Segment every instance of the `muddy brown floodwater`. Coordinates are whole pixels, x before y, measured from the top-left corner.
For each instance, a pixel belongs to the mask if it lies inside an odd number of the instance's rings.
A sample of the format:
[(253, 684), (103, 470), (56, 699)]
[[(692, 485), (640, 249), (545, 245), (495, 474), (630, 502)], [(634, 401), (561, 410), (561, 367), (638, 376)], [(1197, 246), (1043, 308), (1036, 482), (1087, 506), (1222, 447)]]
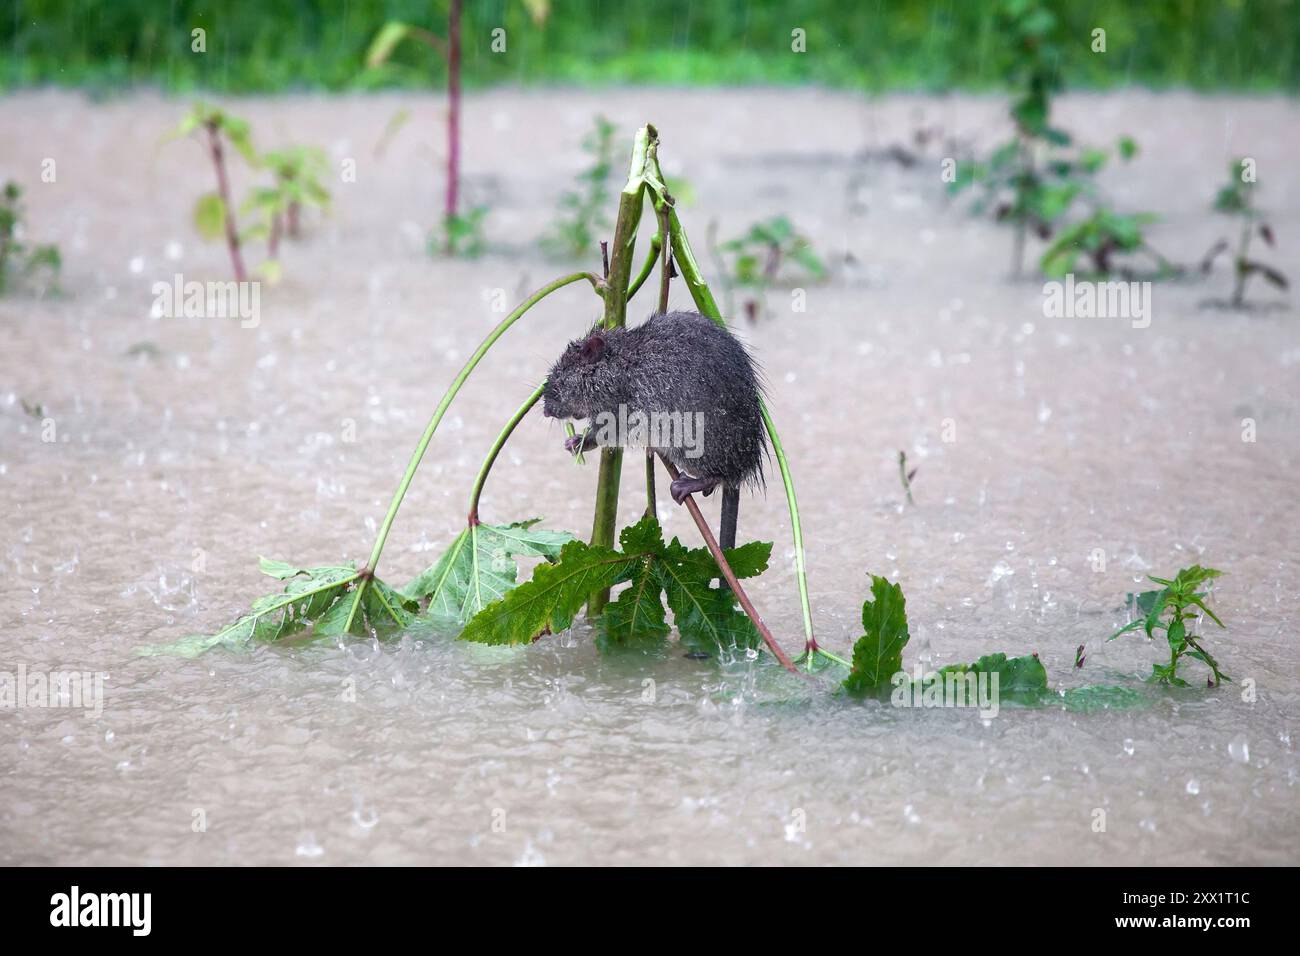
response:
[[(320, 144), (337, 171), (355, 161), (355, 183), (331, 175), (336, 208), (285, 253), (285, 281), (262, 292), (259, 323), (153, 315), (153, 283), (227, 278), (224, 249), (197, 241), (188, 212), (213, 175), (197, 142), (159, 143), (187, 104), (143, 94), (94, 104), (76, 95), (33, 91), (0, 100), (0, 173), (26, 187), (30, 238), (63, 248), (62, 297), (13, 294), (0, 301), (0, 500), (3, 504), (0, 672), (76, 670), (105, 675), (98, 718), (66, 706), (0, 710), (0, 862), (77, 863), (1266, 863), (1300, 863), (1297, 612), (1300, 319), (1287, 296), (1256, 287), (1255, 299), (1292, 308), (1234, 312), (1200, 306), (1230, 289), (1224, 266), (1206, 280), (1155, 286), (1146, 329), (1125, 318), (1047, 318), (1040, 281), (1008, 281), (1009, 234), (943, 200), (937, 148), (915, 168), (868, 159), (929, 123), (984, 149), (1006, 134), (1000, 100), (758, 91), (604, 93), (492, 91), (468, 98), (465, 160), (469, 200), (491, 203), (489, 255), (473, 261), (430, 260), (423, 249), (441, 194), (442, 101), (435, 97), (274, 98), (237, 102), (261, 145)], [(817, 632), (833, 650), (852, 646), (871, 571), (902, 582), (912, 625), (907, 667), (1038, 652), (1055, 686), (1140, 681), (1160, 652), (1140, 637), (1102, 645), (1145, 577), (1200, 561), (1226, 570), (1212, 597), (1230, 630), (1209, 637), (1234, 685), (1144, 694), (1145, 707), (1106, 712), (918, 710), (845, 703), (821, 689), (791, 689), (763, 663), (599, 656), (585, 625), (519, 650), (473, 647), (419, 627), (399, 639), (142, 659), (136, 648), (218, 628), (268, 588), (257, 555), (315, 564), (363, 559), (428, 413), (498, 312), (567, 267), (544, 260), (534, 242), (584, 157), (577, 146), (598, 111), (619, 123), (622, 144), (641, 121), (659, 125), (667, 170), (693, 185), (682, 215), (702, 256), (709, 221), (728, 237), (763, 215), (787, 213), (834, 265), (831, 282), (808, 286), (805, 313), (773, 290), (764, 322), (738, 325), (761, 359), (800, 495)], [(1300, 121), (1294, 101), (1129, 93), (1064, 99), (1059, 122), (1092, 144), (1134, 134), (1143, 152), (1101, 180), (1118, 207), (1160, 213), (1151, 239), (1172, 260), (1193, 261), (1232, 226), (1207, 210), (1231, 156), (1254, 157), (1279, 244), (1272, 260), (1300, 272)], [(551, 298), (508, 334), (446, 418), (395, 526), (381, 571), (399, 585), (427, 565), (461, 527), (472, 477), (494, 434), (566, 342), (597, 316), (597, 301), (579, 284)], [(596, 469), (569, 463), (558, 424), (527, 418), (488, 483), (482, 514), (490, 522), (542, 515), (550, 527), (589, 532)], [(751, 593), (787, 649), (798, 651), (801, 624), (780, 485), (742, 503), (741, 537), (776, 541), (773, 566)], [(665, 530), (699, 544), (690, 519), (662, 495)], [(622, 515), (630, 519), (643, 499), (638, 466), (626, 469)], [(917, 466), (914, 507), (903, 506), (897, 452)], [(380, 150), (385, 124), (405, 106), (414, 119)], [(1071, 669), (1077, 644), (1091, 647), (1084, 671)]]

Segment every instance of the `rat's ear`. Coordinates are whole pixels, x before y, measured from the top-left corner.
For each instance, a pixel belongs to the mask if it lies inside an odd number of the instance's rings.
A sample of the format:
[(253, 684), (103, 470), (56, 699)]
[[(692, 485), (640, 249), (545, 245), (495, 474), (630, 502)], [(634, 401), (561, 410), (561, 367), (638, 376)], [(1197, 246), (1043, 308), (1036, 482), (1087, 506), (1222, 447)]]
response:
[(593, 333), (582, 343), (581, 350), (581, 356), (584, 361), (593, 362), (597, 360), (603, 355), (606, 344), (603, 336), (599, 333)]

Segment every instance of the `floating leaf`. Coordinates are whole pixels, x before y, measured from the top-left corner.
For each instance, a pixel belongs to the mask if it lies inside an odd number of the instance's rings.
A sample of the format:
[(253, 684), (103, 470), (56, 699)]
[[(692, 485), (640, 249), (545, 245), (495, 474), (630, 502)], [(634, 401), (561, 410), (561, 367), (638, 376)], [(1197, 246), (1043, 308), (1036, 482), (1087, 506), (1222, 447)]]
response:
[(1131, 688), (1111, 685), (1092, 685), (1066, 690), (1062, 696), (1065, 708), (1070, 711), (1085, 712), (1104, 710), (1131, 709), (1146, 703), (1146, 698), (1139, 692)]
[[(194, 657), (215, 647), (224, 647), (230, 650), (245, 650), (255, 642), (274, 642), (303, 632), (312, 624), (316, 634), (342, 634), (350, 619), (352, 632), (359, 632), (367, 621), (374, 627), (408, 626), (413, 620), (419, 604), (398, 594), (381, 581), (351, 567), (339, 566), (304, 567), (262, 558), (259, 566), (266, 575), (286, 583), (282, 591), (262, 596), (254, 601), (248, 613), (212, 635), (190, 635), (169, 644), (139, 648), (138, 653), (145, 655), (172, 654), (185, 657)], [(360, 594), (364, 594), (364, 612), (353, 608)], [(365, 581), (369, 587), (357, 587)]]
[(1028, 705), (1037, 704), (1054, 695), (1049, 691), (1046, 670), (1036, 655), (1008, 658), (1003, 652), (983, 656), (973, 663), (948, 666), (940, 669), (939, 674), (957, 673), (962, 675), (967, 673), (997, 675), (997, 698), (999, 702), (1011, 702)]

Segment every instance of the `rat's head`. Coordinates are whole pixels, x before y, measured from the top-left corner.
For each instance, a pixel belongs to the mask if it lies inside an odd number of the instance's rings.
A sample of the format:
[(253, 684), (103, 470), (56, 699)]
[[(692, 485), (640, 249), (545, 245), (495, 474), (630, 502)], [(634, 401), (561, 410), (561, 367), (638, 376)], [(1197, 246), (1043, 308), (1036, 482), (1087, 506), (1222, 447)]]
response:
[(584, 337), (570, 342), (549, 372), (543, 394), (543, 416), (564, 419), (590, 418), (603, 409), (609, 409), (617, 404), (616, 397), (620, 391), (613, 354), (616, 348), (618, 335), (616, 331), (596, 329)]

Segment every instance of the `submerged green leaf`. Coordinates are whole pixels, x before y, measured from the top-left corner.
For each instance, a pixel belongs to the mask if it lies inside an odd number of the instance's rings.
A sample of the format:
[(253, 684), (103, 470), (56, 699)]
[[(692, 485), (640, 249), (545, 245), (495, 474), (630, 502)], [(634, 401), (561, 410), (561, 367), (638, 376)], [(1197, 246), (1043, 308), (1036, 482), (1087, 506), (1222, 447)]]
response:
[[(360, 570), (346, 566), (299, 567), (286, 562), (261, 558), (259, 564), (263, 573), (285, 583), (284, 590), (257, 598), (248, 612), (226, 627), (211, 635), (189, 635), (169, 644), (140, 648), (137, 652), (143, 655), (170, 654), (192, 658), (216, 646), (241, 652), (256, 642), (273, 642), (304, 632), (310, 627), (317, 636), (341, 635), (351, 619), (351, 633), (362, 633), (367, 624), (375, 628), (407, 627), (415, 619), (418, 603), (397, 593), (382, 581)], [(353, 610), (359, 600), (362, 606)]]
[(980, 657), (975, 663), (952, 665), (940, 669), (939, 674), (984, 674), (997, 676), (997, 686), (996, 695), (999, 701), (1031, 705), (1040, 703), (1054, 695), (1049, 691), (1046, 670), (1036, 655), (1009, 658), (1002, 652)]

